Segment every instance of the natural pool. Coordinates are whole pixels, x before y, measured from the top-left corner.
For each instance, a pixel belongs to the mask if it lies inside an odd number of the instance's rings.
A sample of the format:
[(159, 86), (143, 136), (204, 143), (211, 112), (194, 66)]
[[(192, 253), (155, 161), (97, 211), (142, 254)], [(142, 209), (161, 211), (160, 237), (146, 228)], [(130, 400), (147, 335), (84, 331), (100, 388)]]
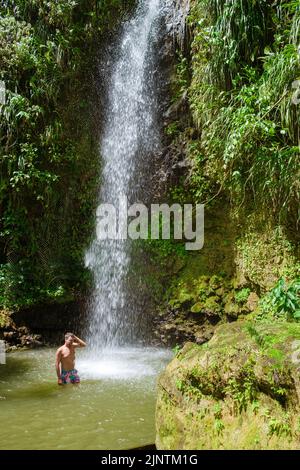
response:
[(153, 348), (126, 348), (104, 352), (97, 358), (89, 358), (87, 351), (77, 351), (76, 366), (80, 374), (82, 382), (79, 386), (58, 386), (54, 366), (55, 350), (49, 349), (16, 352), (7, 354), (6, 365), (0, 365), (0, 449), (103, 449), (114, 450), (131, 448), (153, 443), (155, 439), (155, 408), (157, 376), (172, 356), (172, 351)]

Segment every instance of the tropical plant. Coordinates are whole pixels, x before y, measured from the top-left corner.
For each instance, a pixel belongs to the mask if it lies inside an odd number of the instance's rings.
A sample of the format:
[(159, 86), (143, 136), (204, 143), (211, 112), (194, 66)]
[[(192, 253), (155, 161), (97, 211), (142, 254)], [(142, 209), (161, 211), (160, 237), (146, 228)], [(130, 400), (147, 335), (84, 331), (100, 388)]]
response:
[(274, 306), (278, 315), (286, 315), (288, 319), (300, 320), (300, 279), (298, 279), (288, 285), (283, 278), (281, 278), (271, 292), (270, 295), (271, 304)]

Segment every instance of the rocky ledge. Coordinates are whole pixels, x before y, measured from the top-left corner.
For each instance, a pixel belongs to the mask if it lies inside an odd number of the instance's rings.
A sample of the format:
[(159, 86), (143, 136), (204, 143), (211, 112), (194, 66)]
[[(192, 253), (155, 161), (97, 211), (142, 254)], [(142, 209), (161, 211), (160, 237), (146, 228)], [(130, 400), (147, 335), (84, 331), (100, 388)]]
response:
[(186, 343), (159, 378), (156, 417), (156, 447), (161, 450), (184, 449), (300, 449), (300, 410), (299, 406), (300, 392), (300, 325), (289, 323), (259, 324), (245, 320), (218, 326), (212, 339), (203, 345)]
[(188, 341), (194, 342), (198, 344), (203, 344), (211, 339), (218, 324), (235, 322), (237, 319), (245, 317), (256, 309), (259, 301), (259, 297), (246, 283), (242, 284), (240, 280), (234, 279), (228, 279), (215, 275), (210, 276), (204, 275), (200, 275), (188, 280), (182, 279), (175, 283), (170, 292), (168, 300), (154, 319), (154, 334), (160, 340), (160, 344), (164, 344), (172, 347), (182, 345)]
[(48, 346), (61, 344), (63, 340), (65, 331), (72, 331), (77, 332), (81, 330), (84, 319), (84, 299), (80, 301), (74, 301), (61, 303), (45, 304), (36, 305), (30, 308), (20, 310), (12, 312), (0, 311), (0, 340), (4, 340), (7, 352), (22, 348), (33, 348), (47, 345)]

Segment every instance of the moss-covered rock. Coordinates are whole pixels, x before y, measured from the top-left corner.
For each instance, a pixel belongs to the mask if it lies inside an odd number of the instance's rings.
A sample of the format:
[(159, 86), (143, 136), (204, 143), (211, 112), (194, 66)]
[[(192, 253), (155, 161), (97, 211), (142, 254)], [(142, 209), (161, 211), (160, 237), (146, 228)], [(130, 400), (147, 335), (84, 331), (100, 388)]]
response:
[(191, 312), (194, 313), (199, 313), (203, 310), (204, 306), (203, 302), (198, 302), (194, 304), (191, 308)]
[(300, 390), (300, 325), (287, 323), (277, 324), (254, 324), (244, 321), (218, 326), (212, 339), (201, 346), (188, 342), (168, 366), (159, 378), (156, 414), (156, 448), (166, 450), (179, 449), (300, 449), (300, 412), (299, 408)]
[(241, 309), (240, 308), (237, 304), (230, 302), (229, 302), (225, 304), (224, 310), (228, 317), (232, 318), (237, 319), (239, 314), (241, 313)]
[(161, 339), (163, 343), (172, 346), (185, 343), (187, 341), (204, 342), (205, 334), (205, 327), (210, 331), (211, 327), (221, 322), (233, 321), (244, 315), (253, 311), (259, 299), (256, 293), (252, 292), (249, 287), (234, 287), (236, 279), (227, 275), (203, 274), (200, 261), (197, 269), (192, 263), (188, 263), (181, 272), (177, 279), (172, 281), (171, 285), (166, 294), (166, 303), (162, 307), (160, 315), (155, 323), (156, 327), (155, 335)]

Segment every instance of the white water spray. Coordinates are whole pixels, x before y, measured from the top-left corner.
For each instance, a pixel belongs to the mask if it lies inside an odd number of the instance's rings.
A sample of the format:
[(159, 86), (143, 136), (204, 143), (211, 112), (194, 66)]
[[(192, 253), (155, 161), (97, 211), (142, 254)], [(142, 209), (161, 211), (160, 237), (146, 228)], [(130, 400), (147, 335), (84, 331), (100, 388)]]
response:
[[(156, 57), (155, 44), (164, 7), (162, 0), (140, 0), (134, 17), (123, 26), (121, 39), (117, 47), (116, 58), (108, 84), (108, 107), (106, 111), (106, 120), (100, 146), (100, 152), (103, 165), (99, 203), (110, 203), (118, 207), (120, 196), (127, 196), (129, 201), (139, 196), (143, 185), (143, 173), (146, 167), (151, 167), (151, 156), (160, 149), (159, 130), (156, 120), (157, 108), (157, 95), (154, 84), (154, 73)], [(131, 261), (129, 240), (97, 240), (96, 236), (86, 254), (86, 266), (93, 270), (95, 286), (89, 309), (88, 343), (93, 350), (98, 351), (104, 348), (113, 348), (125, 345), (132, 345), (136, 342), (139, 319), (143, 314), (138, 307), (133, 295), (129, 295), (126, 281)], [(136, 291), (136, 298), (140, 294)]]

